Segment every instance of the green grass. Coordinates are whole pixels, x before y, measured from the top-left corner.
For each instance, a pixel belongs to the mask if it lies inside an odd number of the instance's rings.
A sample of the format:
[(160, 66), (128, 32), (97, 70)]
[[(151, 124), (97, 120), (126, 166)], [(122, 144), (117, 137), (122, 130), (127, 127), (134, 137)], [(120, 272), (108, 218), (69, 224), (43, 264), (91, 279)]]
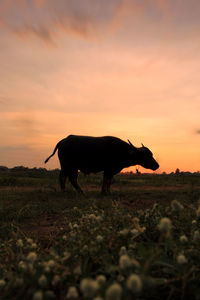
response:
[[(99, 191), (103, 175), (84, 176), (80, 174), (79, 181), (87, 197), (79, 196), (69, 184), (65, 193), (60, 192), (58, 184), (58, 172), (33, 171), (23, 170), (0, 172), (0, 299), (74, 299), (69, 297), (69, 287), (74, 286), (78, 295), (78, 299), (93, 299), (98, 296), (104, 299), (113, 299), (109, 294), (109, 290), (114, 283), (118, 283), (115, 299), (200, 299), (200, 288), (199, 284), (200, 272), (200, 208), (200, 175), (145, 175), (123, 174), (115, 176), (110, 195), (102, 196)], [(166, 217), (170, 220), (173, 226), (164, 232), (158, 228), (160, 221)], [(182, 205), (171, 206), (171, 202), (176, 199)], [(101, 284), (98, 275), (103, 275), (105, 282)], [(87, 277), (94, 281), (83, 282)], [(129, 286), (132, 277), (132, 288)], [(180, 238), (185, 235), (187, 239)], [(138, 276), (129, 277), (134, 274)]]

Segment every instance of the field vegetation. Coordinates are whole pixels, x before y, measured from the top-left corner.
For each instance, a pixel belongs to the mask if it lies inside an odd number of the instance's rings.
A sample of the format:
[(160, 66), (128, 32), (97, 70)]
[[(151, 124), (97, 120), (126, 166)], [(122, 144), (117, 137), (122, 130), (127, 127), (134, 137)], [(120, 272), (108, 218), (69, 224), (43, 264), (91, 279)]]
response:
[(84, 176), (80, 174), (79, 182), (85, 192), (86, 197), (81, 196), (68, 184), (66, 193), (60, 192), (58, 181), (58, 170), (50, 171), (43, 169), (29, 169), (21, 167), (9, 169), (0, 166), (0, 299), (32, 300), (53, 299), (93, 299), (97, 300), (144, 299), (191, 299), (200, 300), (200, 174), (179, 173), (175, 174), (138, 174), (128, 173), (115, 176), (112, 186), (111, 194), (103, 196), (99, 193), (103, 174)]

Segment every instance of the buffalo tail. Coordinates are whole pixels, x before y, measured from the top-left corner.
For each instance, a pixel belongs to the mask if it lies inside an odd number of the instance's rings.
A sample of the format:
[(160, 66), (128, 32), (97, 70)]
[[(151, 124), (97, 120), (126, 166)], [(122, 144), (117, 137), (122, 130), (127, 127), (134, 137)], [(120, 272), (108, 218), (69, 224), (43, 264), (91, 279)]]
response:
[(54, 155), (56, 152), (61, 142), (62, 141), (58, 142), (52, 154), (46, 159), (44, 163), (46, 164), (51, 157), (54, 156)]

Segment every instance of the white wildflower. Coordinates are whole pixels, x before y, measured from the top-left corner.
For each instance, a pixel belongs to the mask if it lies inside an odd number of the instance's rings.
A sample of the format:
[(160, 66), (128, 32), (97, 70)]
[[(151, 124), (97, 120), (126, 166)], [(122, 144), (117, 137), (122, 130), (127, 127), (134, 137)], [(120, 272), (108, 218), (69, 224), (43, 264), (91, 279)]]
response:
[(131, 259), (131, 262), (133, 267), (138, 269), (139, 267), (140, 269), (140, 263), (135, 259)]
[(89, 298), (93, 297), (96, 293), (99, 287), (98, 283), (97, 281), (90, 278), (84, 278), (83, 280), (82, 278), (80, 285), (80, 289), (82, 292), (84, 296), (84, 297)]
[(129, 276), (126, 282), (126, 285), (128, 288), (129, 289), (134, 293), (139, 293), (141, 291), (142, 287), (142, 282), (140, 277), (136, 274), (133, 274)]
[(33, 243), (30, 245), (31, 249), (36, 249), (37, 248), (37, 244), (35, 243)]
[(123, 254), (125, 255), (121, 255), (119, 261), (119, 265), (122, 270), (125, 270), (131, 267), (132, 266), (132, 262), (130, 258), (127, 254)]
[(123, 246), (120, 248), (119, 255), (119, 256), (127, 254), (127, 250), (125, 246)]
[(50, 268), (54, 268), (55, 264), (55, 261), (54, 260), (50, 260), (47, 262), (47, 266)]
[(126, 279), (125, 278), (123, 275), (119, 274), (117, 277), (117, 281), (121, 283), (122, 282)]
[(15, 283), (15, 287), (19, 287), (23, 286), (24, 282), (23, 278), (16, 278)]
[(112, 283), (114, 284), (110, 285), (106, 291), (105, 295), (105, 299), (108, 300), (119, 300), (121, 299), (122, 289), (121, 285), (117, 283)]
[(90, 214), (89, 216), (88, 214), (88, 218), (91, 220), (95, 221), (96, 220), (96, 216), (94, 214)]
[(194, 231), (193, 238), (195, 242), (200, 242), (200, 234), (199, 230), (195, 230), (197, 231)]
[(17, 246), (22, 248), (23, 247), (23, 243), (22, 239), (18, 239), (17, 242)]
[(172, 210), (178, 212), (182, 210), (184, 209), (182, 208), (184, 208), (182, 204), (180, 204), (180, 202), (176, 200), (173, 200), (171, 203)]
[(43, 292), (39, 290), (40, 291), (36, 291), (34, 294), (32, 299), (35, 300), (42, 300), (43, 298)]
[(32, 244), (33, 242), (34, 241), (30, 238), (27, 238), (26, 240), (28, 244)]
[(31, 263), (34, 263), (37, 258), (37, 254), (34, 252), (30, 252), (27, 256), (27, 261)]
[(48, 265), (45, 265), (44, 267), (44, 271), (45, 273), (49, 273), (50, 271), (50, 269)]
[(97, 222), (99, 223), (103, 221), (103, 217), (101, 216), (97, 216), (96, 219)]
[(120, 231), (119, 230), (119, 235), (123, 236), (127, 236), (129, 233), (129, 229), (125, 229), (127, 228), (124, 229)]
[(69, 228), (72, 229), (73, 229), (73, 226), (71, 222), (69, 224)]
[(85, 245), (83, 247), (83, 252), (88, 252), (88, 247), (89, 246)]
[(196, 212), (198, 218), (199, 216), (200, 218), (200, 206), (199, 206)]
[(134, 217), (133, 220), (133, 221), (135, 225), (139, 225), (139, 221), (140, 221), (138, 217)]
[(49, 290), (47, 290), (46, 292), (45, 290), (45, 295), (47, 299), (55, 299), (56, 297), (53, 291)]
[(75, 299), (79, 297), (79, 295), (76, 287), (72, 286), (70, 287), (69, 287), (66, 297), (68, 299)]
[(183, 244), (188, 242), (188, 239), (186, 235), (181, 235), (180, 238), (180, 242)]
[(103, 237), (100, 235), (99, 234), (96, 238), (97, 242), (100, 243), (103, 241)]
[(24, 261), (20, 261), (18, 265), (19, 269), (23, 271), (26, 271), (27, 269), (27, 265)]
[(5, 280), (4, 279), (0, 279), (0, 289), (2, 289), (6, 284)]
[(28, 263), (27, 264), (27, 269), (30, 274), (34, 274), (36, 270), (35, 270), (32, 262)]
[(177, 256), (177, 260), (178, 264), (186, 264), (187, 262), (187, 258), (184, 256), (186, 255), (180, 254)]
[(76, 275), (81, 275), (82, 273), (81, 269), (81, 265), (78, 265), (74, 268), (73, 273)]
[(140, 232), (136, 229), (133, 229), (130, 231), (133, 236), (135, 236)]
[(96, 281), (97, 281), (99, 285), (103, 285), (106, 281), (106, 277), (103, 275), (99, 275), (96, 277)]
[(166, 217), (165, 217), (161, 219), (159, 224), (158, 225), (158, 230), (159, 228), (160, 232), (165, 233), (171, 232), (170, 231), (172, 227), (172, 224), (170, 219)]
[(43, 276), (42, 274), (38, 280), (39, 285), (42, 287), (46, 287), (47, 285), (47, 279), (45, 275), (43, 273)]
[(57, 286), (59, 284), (60, 280), (60, 276), (59, 275), (55, 275), (52, 280), (52, 284), (53, 286)]

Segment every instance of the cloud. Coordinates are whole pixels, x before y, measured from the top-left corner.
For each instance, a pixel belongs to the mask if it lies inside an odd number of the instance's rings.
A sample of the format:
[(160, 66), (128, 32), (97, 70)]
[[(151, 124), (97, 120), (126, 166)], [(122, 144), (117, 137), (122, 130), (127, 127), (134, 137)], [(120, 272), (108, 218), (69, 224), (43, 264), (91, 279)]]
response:
[(19, 37), (23, 38), (36, 37), (48, 43), (54, 44), (57, 37), (62, 33), (69, 35), (75, 35), (85, 39), (102, 36), (102, 32), (106, 32), (110, 28), (116, 28), (123, 23), (124, 19), (128, 14), (135, 18), (148, 15), (151, 15), (151, 11), (155, 10), (164, 12), (169, 5), (170, 0), (145, 0), (147, 1), (129, 0), (76, 0), (71, 1), (63, 0), (31, 0), (0, 0), (1, 5), (0, 10), (0, 27), (6, 28), (17, 35)]
[(39, 131), (37, 128), (37, 124), (34, 118), (33, 113), (25, 112), (23, 113), (17, 113), (14, 118), (13, 117), (12, 123), (14, 127), (15, 128), (19, 130), (24, 133), (28, 136), (38, 136), (40, 132)]
[(27, 37), (34, 36), (39, 38), (46, 42), (53, 42), (56, 36), (60, 31), (69, 34), (77, 35), (86, 38), (93, 35), (96, 35), (98, 30), (98, 25), (104, 17), (109, 19), (109, 14), (112, 13), (113, 7), (119, 0), (115, 1), (111, 1), (112, 5), (107, 5), (105, 0), (92, 1), (94, 0), (81, 1), (77, 0), (71, 1), (62, 0), (58, 1), (50, 0), (42, 1), (36, 0), (32, 1), (24, 0), (9, 0), (11, 1), (3, 0), (1, 1), (0, 16), (0, 26), (8, 29), (20, 37)]
[(197, 134), (200, 134), (200, 129), (198, 129), (194, 132)]

